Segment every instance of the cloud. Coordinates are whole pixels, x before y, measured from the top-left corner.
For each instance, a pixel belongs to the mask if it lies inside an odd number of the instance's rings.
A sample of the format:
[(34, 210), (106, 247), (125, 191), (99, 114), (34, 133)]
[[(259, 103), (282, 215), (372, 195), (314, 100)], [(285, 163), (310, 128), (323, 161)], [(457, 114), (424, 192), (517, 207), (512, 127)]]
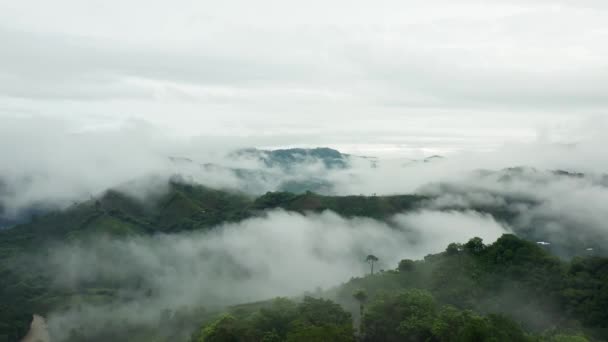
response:
[(608, 183), (606, 175), (566, 175), (526, 168), (472, 174), (466, 181), (430, 184), (421, 188), (420, 192), (434, 197), (428, 208), (443, 209), (483, 210), (497, 213), (497, 218), (508, 221), (519, 236), (535, 241), (545, 241), (551, 243), (552, 251), (556, 254), (567, 257), (584, 254), (587, 248), (593, 248), (598, 254), (606, 253), (602, 246), (608, 241), (608, 231), (604, 222), (608, 218), (600, 207), (608, 197)]
[[(328, 170), (315, 160), (303, 160), (289, 170), (265, 165), (255, 158), (237, 157), (229, 153), (239, 148), (266, 145), (270, 140), (253, 137), (228, 138), (217, 135), (188, 138), (171, 135), (161, 127), (142, 121), (132, 120), (122, 125), (85, 127), (69, 121), (46, 118), (0, 118), (0, 151), (3, 159), (0, 168), (0, 201), (3, 207), (2, 215), (14, 218), (33, 208), (60, 209), (101, 194), (108, 189), (118, 187), (141, 198), (151, 190), (158, 192), (171, 176), (180, 175), (183, 179), (215, 188), (245, 191), (255, 195), (280, 189), (281, 185), (291, 181), (315, 181), (330, 184), (325, 190), (330, 194), (339, 195), (416, 193), (427, 184), (444, 182), (470, 184), (475, 183), (479, 174), (470, 172), (481, 169), (498, 170), (515, 166), (528, 166), (543, 170), (568, 170), (582, 172), (600, 177), (608, 168), (608, 159), (598, 151), (606, 142), (602, 129), (606, 123), (602, 120), (595, 120), (560, 134), (572, 137), (573, 144), (563, 145), (552, 142), (550, 136), (533, 143), (511, 144), (486, 152), (454, 152), (446, 158), (425, 162), (420, 161), (437, 151), (432, 149), (412, 154), (412, 158), (379, 157), (374, 164), (367, 158), (352, 157), (348, 168)], [(237, 176), (233, 169), (245, 170), (249, 176), (244, 178)], [(369, 152), (354, 147), (353, 152)], [(427, 139), (421, 139), (420, 146), (425, 146)], [(490, 191), (493, 185), (487, 183)]]
[[(253, 5), (239, 0), (219, 4), (179, 1), (170, 5), (136, 1), (126, 4), (113, 1), (81, 3), (65, 0), (48, 5), (25, 1), (0, 7), (0, 40), (6, 51), (0, 58), (0, 97), (7, 108), (0, 108), (0, 115), (11, 116), (24, 112), (78, 121), (114, 123), (134, 118), (151, 121), (181, 135), (221, 135), (231, 137), (275, 138), (285, 144), (390, 144), (405, 149), (420, 146), (409, 137), (418, 133), (437, 140), (425, 144), (434, 148), (451, 149), (531, 139), (537, 126), (549, 121), (567, 124), (605, 113), (607, 81), (605, 5), (595, 1), (521, 1), (453, 2), (385, 1), (372, 5), (362, 1), (313, 2), (296, 7), (275, 1), (263, 1)], [(139, 13), (136, 21), (131, 14)]]
[[(19, 216), (21, 211), (37, 207), (52, 209), (62, 209), (74, 203), (99, 196), (109, 189), (117, 188), (141, 198), (146, 194), (164, 189), (171, 176), (180, 175), (185, 179), (219, 188), (237, 189), (242, 184), (228, 168), (204, 168), (202, 164), (220, 161), (228, 162), (226, 155), (233, 149), (241, 147), (225, 140), (201, 139), (193, 143), (169, 136), (158, 128), (139, 121), (132, 121), (122, 126), (89, 131), (62, 121), (51, 119), (4, 119), (0, 126), (0, 151), (2, 158), (0, 169), (0, 202), (3, 208), (2, 214), (10, 217)], [(178, 163), (170, 157), (182, 157), (184, 152), (200, 162)]]
[(76, 326), (89, 333), (94, 333), (111, 322), (127, 321), (134, 325), (154, 324), (163, 310), (195, 305), (211, 308), (281, 296), (295, 296), (318, 287), (326, 288), (337, 285), (353, 276), (365, 274), (369, 269), (364, 257), (372, 253), (379, 257), (381, 267), (392, 268), (403, 258), (420, 258), (427, 254), (441, 251), (451, 242), (481, 235), (488, 244), (509, 230), (489, 217), (473, 212), (443, 212), (425, 211), (395, 216), (389, 224), (368, 219), (344, 219), (331, 212), (303, 215), (274, 210), (263, 217), (223, 226), (208, 232), (203, 232), (130, 238), (121, 240), (97, 240), (93, 243), (86, 242), (53, 246), (48, 257), (40, 266), (54, 279), (56, 288), (70, 291), (86, 284), (95, 283), (97, 288), (121, 284), (116, 302), (99, 305), (91, 304), (51, 313), (48, 318), (51, 334), (58, 340)]

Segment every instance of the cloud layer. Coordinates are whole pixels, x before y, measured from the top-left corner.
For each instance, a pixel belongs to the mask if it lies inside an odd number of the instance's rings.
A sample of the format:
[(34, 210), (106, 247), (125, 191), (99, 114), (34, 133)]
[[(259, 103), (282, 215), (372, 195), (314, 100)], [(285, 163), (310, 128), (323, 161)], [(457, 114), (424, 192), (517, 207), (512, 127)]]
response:
[(210, 308), (259, 300), (280, 296), (295, 296), (319, 287), (327, 288), (368, 272), (365, 256), (374, 253), (380, 260), (379, 268), (393, 269), (402, 258), (417, 258), (443, 250), (450, 242), (461, 241), (467, 237), (480, 236), (490, 243), (509, 230), (489, 217), (472, 212), (439, 212), (427, 211), (395, 216), (388, 224), (367, 219), (344, 219), (330, 212), (317, 215), (304, 215), (275, 211), (262, 218), (251, 219), (237, 224), (225, 225), (210, 232), (110, 240), (54, 246), (41, 267), (54, 279), (56, 288), (71, 290), (87, 284), (94, 284), (97, 289), (120, 284), (119, 299), (114, 303), (81, 305), (50, 314), (48, 318), (51, 334), (59, 340), (74, 327), (92, 334), (112, 321), (116, 323), (127, 321), (132, 325), (155, 324), (164, 309), (176, 310), (182, 307), (202, 306)]
[[(162, 192), (165, 181), (175, 174), (189, 180), (215, 188), (235, 189), (256, 194), (277, 190), (283, 182), (314, 180), (326, 182), (331, 185), (329, 192), (336, 195), (363, 194), (398, 194), (418, 192), (420, 188), (430, 183), (447, 182), (470, 184), (476, 182), (477, 173), (470, 173), (479, 169), (496, 170), (517, 166), (534, 167), (542, 171), (559, 169), (583, 172), (592, 177), (600, 177), (608, 168), (608, 158), (599, 152), (606, 142), (602, 121), (571, 131), (585, 138), (575, 144), (563, 145), (541, 140), (533, 143), (511, 144), (490, 152), (464, 152), (451, 154), (446, 158), (423, 162), (419, 159), (405, 158), (380, 158), (374, 163), (364, 158), (352, 158), (347, 169), (328, 169), (316, 160), (304, 160), (288, 171), (278, 167), (266, 165), (254, 157), (230, 154), (236, 149), (256, 145), (256, 139), (227, 139), (220, 137), (185, 138), (172, 136), (157, 126), (138, 121), (112, 128), (89, 130), (63, 120), (26, 118), (14, 119), (2, 118), (0, 128), (0, 152), (2, 159), (0, 166), (0, 201), (4, 217), (15, 217), (32, 208), (63, 208), (73, 203), (99, 195), (109, 188), (119, 187), (141, 198), (150, 192)], [(244, 179), (234, 174), (233, 169), (246, 170), (252, 176)], [(492, 184), (485, 184), (491, 190)]]
[(231, 1), (215, 4), (184, 0), (168, 4), (140, 2), (58, 0), (48, 5), (29, 0), (0, 5), (0, 41), (5, 50), (0, 59), (0, 116), (61, 117), (82, 125), (100, 127), (135, 118), (150, 121), (180, 135), (216, 135), (233, 138), (254, 137), (272, 145), (352, 145), (381, 152), (390, 147), (408, 151), (482, 149), (510, 141), (533, 140), (538, 130), (551, 130), (606, 114), (608, 81), (606, 6), (599, 1), (466, 1), (455, 4), (449, 1), (382, 1), (373, 4), (361, 1), (308, 2), (305, 6), (267, 0), (251, 4), (245, 1)]

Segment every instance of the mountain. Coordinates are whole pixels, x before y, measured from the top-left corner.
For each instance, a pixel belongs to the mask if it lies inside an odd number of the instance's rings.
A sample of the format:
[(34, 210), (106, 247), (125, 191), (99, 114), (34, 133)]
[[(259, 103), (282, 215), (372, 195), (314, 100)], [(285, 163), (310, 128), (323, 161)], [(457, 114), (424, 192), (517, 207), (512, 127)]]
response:
[(348, 166), (350, 155), (344, 154), (336, 150), (328, 148), (315, 148), (311, 149), (299, 148), (291, 148), (289, 149), (263, 150), (255, 149), (244, 149), (233, 152), (231, 156), (235, 158), (244, 158), (257, 160), (262, 163), (267, 167), (271, 168), (276, 167), (286, 170), (292, 170), (302, 164), (307, 164), (322, 163), (327, 169), (338, 168), (344, 168)]
[[(269, 150), (250, 148), (235, 151), (215, 162), (210, 162), (182, 156), (168, 156), (164, 177), (169, 178), (176, 175), (192, 182), (215, 184), (213, 180), (219, 180), (223, 187), (234, 189), (256, 197), (269, 191), (281, 191), (302, 194), (308, 191), (328, 195), (335, 195), (336, 191), (334, 182), (340, 171), (351, 170), (355, 161), (358, 167), (374, 169), (383, 164), (377, 158), (351, 155), (329, 148), (298, 148)], [(60, 199), (52, 197), (39, 189), (47, 186), (53, 182), (48, 176), (37, 178), (30, 175), (22, 175), (11, 183), (0, 175), (0, 229), (11, 227), (18, 224), (28, 222), (32, 219), (75, 202), (82, 202), (97, 194), (90, 189), (76, 191), (72, 194), (63, 195)], [(441, 156), (433, 156), (423, 160), (409, 162), (418, 163), (440, 160)], [(124, 175), (124, 183), (132, 183), (140, 180)], [(9, 204), (19, 203), (18, 207), (8, 211)], [(70, 189), (70, 183), (65, 185)]]
[[(235, 150), (218, 163), (213, 163), (182, 156), (169, 156), (167, 159), (170, 170), (167, 175), (167, 179), (173, 174), (188, 178), (198, 179), (215, 176), (220, 178), (228, 176), (237, 180), (239, 184), (232, 186), (243, 192), (256, 195), (262, 194), (268, 191), (287, 191), (295, 193), (302, 193), (309, 191), (328, 194), (332, 193), (333, 185), (324, 176), (330, 170), (343, 169), (349, 167), (351, 156), (329, 148), (321, 148), (307, 149), (301, 148), (270, 150), (252, 149)], [(61, 207), (55, 199), (27, 197), (24, 202), (30, 204), (21, 204), (18, 209), (11, 211), (7, 209), (9, 203), (19, 202), (16, 198), (20, 193), (36, 193), (34, 177), (30, 175), (24, 174), (11, 181), (0, 176), (0, 229), (11, 227), (18, 224), (28, 222), (33, 218), (57, 209)], [(83, 201), (83, 195), (87, 197), (95, 194), (85, 194), (79, 193), (69, 200), (61, 199), (67, 203)], [(49, 181), (46, 177), (42, 177), (41, 183)], [(125, 176), (126, 183), (130, 182), (129, 177)]]

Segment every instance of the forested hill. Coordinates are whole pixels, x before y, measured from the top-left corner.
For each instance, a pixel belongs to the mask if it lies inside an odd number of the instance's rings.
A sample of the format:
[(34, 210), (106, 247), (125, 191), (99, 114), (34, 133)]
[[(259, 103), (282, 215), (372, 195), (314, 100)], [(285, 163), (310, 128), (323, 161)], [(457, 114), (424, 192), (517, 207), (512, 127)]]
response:
[(57, 294), (49, 290), (49, 280), (42, 278), (27, 265), (27, 257), (44, 253), (45, 248), (53, 244), (79, 240), (91, 240), (99, 236), (122, 237), (209, 229), (224, 223), (237, 222), (250, 217), (262, 215), (266, 209), (279, 208), (301, 212), (331, 210), (346, 216), (369, 216), (377, 218), (385, 218), (396, 213), (414, 209), (425, 197), (409, 195), (386, 197), (365, 197), (361, 196), (333, 197), (322, 196), (312, 193), (296, 195), (288, 193), (269, 193), (256, 199), (244, 194), (211, 189), (203, 186), (173, 181), (165, 194), (142, 201), (115, 190), (108, 191), (98, 198), (75, 204), (67, 209), (36, 217), (30, 222), (0, 231), (0, 303), (0, 336), (15, 340), (23, 336), (33, 313), (44, 313), (55, 307), (65, 304)]
[(428, 199), (426, 196), (406, 195), (377, 197), (355, 196), (324, 196), (309, 192), (299, 195), (283, 192), (269, 193), (257, 198), (235, 192), (216, 190), (200, 185), (171, 182), (169, 190), (161, 196), (143, 201), (114, 190), (109, 191), (99, 198), (76, 204), (66, 210), (55, 212), (34, 218), (32, 222), (19, 225), (10, 229), (0, 231), (0, 242), (11, 243), (40, 242), (53, 238), (70, 239), (98, 233), (114, 235), (165, 233), (192, 230), (207, 229), (223, 223), (239, 221), (260, 214), (265, 210), (280, 208), (291, 211), (301, 212), (330, 210), (347, 217), (360, 216), (381, 219), (387, 218), (397, 213), (415, 209)]
[[(456, 321), (490, 328), (503, 322), (485, 314), (501, 313), (513, 320), (518, 334), (542, 334), (563, 327), (597, 337), (608, 338), (605, 309), (608, 305), (607, 259), (592, 256), (565, 261), (553, 256), (543, 247), (508, 234), (488, 247), (476, 239), (464, 245), (451, 244), (444, 253), (429, 256), (422, 261), (403, 261), (397, 269), (355, 279), (325, 295), (344, 306), (340, 309), (325, 302), (295, 303), (284, 303), (294, 313), (330, 306), (334, 310), (344, 310), (358, 321), (359, 304), (352, 297), (352, 291), (364, 290), (369, 300), (364, 313), (363, 325), (370, 337), (372, 326), (383, 336), (394, 336), (375, 340), (400, 341), (405, 328), (399, 328), (405, 319), (424, 318), (419, 324), (420, 340), (451, 340), (439, 338), (430, 326), (441, 321), (444, 314), (454, 315)], [(416, 195), (378, 196), (324, 196), (309, 192), (301, 194), (277, 192), (254, 198), (244, 194), (211, 189), (203, 186), (173, 181), (165, 193), (143, 201), (115, 190), (108, 191), (98, 198), (75, 204), (66, 210), (37, 217), (33, 221), (0, 232), (0, 340), (16, 341), (23, 337), (34, 313), (42, 314), (81, 303), (114, 301), (124, 284), (112, 283), (100, 286), (94, 282), (68, 292), (55, 291), (52, 287), (52, 280), (41, 276), (27, 261), (35, 255), (44, 257), (45, 249), (51, 243), (87, 240), (93, 240), (100, 235), (122, 238), (133, 236), (176, 233), (185, 231), (206, 230), (221, 224), (264, 215), (265, 210), (277, 208), (303, 213), (330, 210), (346, 217), (360, 216), (389, 221), (393, 214), (424, 209), (433, 198)], [(350, 319), (347, 315), (330, 324), (322, 321), (300, 326), (313, 329), (297, 332), (301, 338), (330, 333), (333, 329), (347, 340), (352, 340), (356, 331), (346, 328)], [(168, 335), (160, 341), (183, 340), (184, 328), (203, 320), (195, 310), (174, 316), (162, 324), (177, 324), (181, 335)], [(220, 327), (226, 324), (247, 330), (251, 317), (244, 314), (213, 323)], [(290, 334), (286, 327), (302, 320), (296, 315), (275, 328), (270, 321), (265, 329), (276, 330), (281, 342)], [(424, 317), (418, 317), (418, 312), (390, 308), (421, 301)], [(500, 220), (509, 221), (510, 211), (497, 211), (493, 208), (478, 208)], [(139, 327), (142, 331), (139, 340), (146, 342), (160, 333), (148, 327)], [(443, 305), (451, 305), (460, 310), (474, 310), (476, 314), (448, 309)], [(201, 339), (213, 329), (206, 325), (200, 332)], [(257, 341), (258, 335), (253, 335), (241, 341)], [(420, 289), (427, 292), (400, 292), (408, 289)], [(132, 334), (135, 328), (124, 326), (128, 334)], [(111, 336), (124, 336), (118, 328)], [(75, 331), (74, 341), (78, 341), (81, 332)], [(391, 321), (390, 325), (381, 325), (381, 321)], [(134, 335), (128, 335), (130, 340), (138, 341)], [(108, 336), (101, 336), (99, 341), (108, 340)]]
[(562, 229), (557, 240), (552, 228), (554, 224), (549, 218), (538, 217), (533, 220), (528, 219), (522, 208), (531, 208), (544, 205), (536, 200), (519, 194), (505, 195), (494, 193), (482, 193), (478, 195), (499, 197), (498, 205), (481, 204), (465, 206), (437, 206), (434, 200), (444, 195), (451, 196), (465, 190), (441, 184), (433, 194), (421, 195), (416, 194), (385, 196), (327, 196), (308, 191), (298, 194), (286, 192), (270, 192), (256, 198), (244, 193), (212, 189), (201, 185), (188, 183), (174, 179), (169, 184), (168, 190), (157, 196), (149, 196), (143, 200), (112, 189), (97, 198), (75, 204), (64, 210), (36, 216), (30, 222), (0, 231), (0, 248), (7, 243), (10, 250), (27, 243), (45, 242), (52, 238), (61, 240), (85, 237), (94, 234), (108, 234), (114, 236), (137, 234), (169, 233), (183, 231), (207, 229), (224, 223), (240, 221), (247, 218), (262, 215), (267, 210), (278, 208), (302, 213), (329, 210), (345, 217), (367, 217), (382, 220), (390, 219), (393, 215), (414, 210), (476, 211), (480, 213), (490, 215), (496, 220), (510, 226), (518, 236), (531, 241), (552, 241), (550, 249), (558, 255), (568, 257), (580, 255), (608, 255), (605, 245), (608, 241), (604, 235), (593, 229)]
[[(465, 244), (450, 244), (443, 253), (428, 256), (422, 260), (402, 260), (395, 269), (385, 270), (351, 280), (329, 292), (312, 294), (300, 302), (281, 298), (269, 302), (237, 306), (204, 323), (193, 335), (193, 341), (200, 342), (235, 341), (400, 341), (524, 341), (579, 342), (608, 339), (608, 263), (606, 258), (580, 258), (565, 263), (535, 244), (520, 239), (512, 235), (505, 235), (491, 245), (485, 245), (481, 239), (475, 237)], [(334, 302), (318, 298), (331, 298)]]

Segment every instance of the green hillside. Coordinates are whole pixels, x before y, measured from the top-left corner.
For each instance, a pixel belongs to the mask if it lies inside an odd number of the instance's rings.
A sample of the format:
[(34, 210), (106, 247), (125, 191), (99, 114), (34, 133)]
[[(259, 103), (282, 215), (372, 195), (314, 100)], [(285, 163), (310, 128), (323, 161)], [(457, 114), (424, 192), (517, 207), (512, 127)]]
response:
[(304, 212), (321, 212), (325, 210), (329, 210), (346, 217), (352, 217), (356, 216), (380, 219), (385, 219), (395, 214), (418, 209), (429, 197), (414, 195), (378, 196), (324, 196), (309, 192), (297, 195), (292, 193), (284, 192), (275, 192), (273, 193), (268, 193), (256, 199), (252, 205), (252, 209), (257, 210), (263, 210), (277, 208), (281, 208), (289, 211)]
[[(233, 308), (202, 325), (193, 335), (192, 341), (324, 341), (562, 341), (579, 342), (608, 339), (608, 312), (604, 309), (608, 303), (608, 259), (602, 258), (575, 259), (570, 262), (561, 261), (536, 245), (510, 235), (505, 235), (491, 245), (485, 245), (477, 237), (464, 244), (450, 244), (444, 253), (426, 256), (424, 260), (402, 260), (397, 268), (354, 279), (321, 295), (336, 302), (307, 297), (301, 303), (284, 299)], [(355, 327), (355, 331), (348, 331), (348, 326)]]
[[(142, 201), (114, 190), (108, 191), (99, 198), (76, 204), (65, 210), (38, 217), (31, 222), (0, 232), (0, 303), (0, 323), (0, 336), (12, 341), (23, 335), (28, 326), (32, 313), (43, 313), (66, 302), (101, 300), (96, 289), (84, 289), (76, 293), (54, 293), (48, 289), (49, 279), (42, 278), (28, 264), (28, 258), (43, 255), (46, 248), (52, 248), (52, 244), (77, 239), (94, 239), (99, 236), (124, 237), (141, 234), (173, 233), (183, 231), (209, 229), (223, 223), (236, 222), (260, 214), (266, 209), (281, 208), (298, 212), (332, 210), (345, 216), (365, 216), (383, 218), (402, 211), (413, 209), (422, 196), (367, 197), (359, 196), (337, 197), (322, 196), (311, 193), (296, 195), (288, 193), (269, 193), (255, 200), (243, 194), (212, 189), (198, 185), (171, 182), (169, 191), (160, 197)], [(106, 289), (101, 291), (110, 297), (115, 289)]]
[[(235, 307), (228, 316), (212, 323), (216, 313), (200, 311), (203, 303), (196, 310), (172, 313), (161, 325), (164, 332), (150, 331), (150, 327), (114, 327), (111, 335), (98, 337), (101, 342), (128, 334), (130, 340), (183, 340), (186, 329), (204, 321), (209, 322), (195, 334), (195, 340), (212, 341), (213, 330), (219, 328), (249, 337), (236, 339), (240, 341), (258, 340), (262, 337), (272, 340), (303, 340), (317, 336), (337, 336), (335, 340), (351, 340), (356, 337), (392, 341), (412, 332), (402, 322), (417, 318), (415, 340), (446, 340), (435, 325), (452, 324), (444, 320), (454, 320), (466, 328), (454, 336), (495, 336), (501, 342), (506, 336), (561, 341), (579, 341), (575, 339), (552, 339), (565, 334), (585, 333), (587, 337), (608, 338), (608, 317), (605, 309), (608, 305), (608, 259), (596, 257), (576, 258), (570, 261), (561, 260), (535, 244), (507, 234), (489, 247), (477, 239), (463, 245), (452, 244), (442, 253), (417, 261), (403, 261), (397, 268), (361, 278), (354, 278), (343, 285), (323, 295), (342, 305), (340, 309), (329, 302), (284, 302), (290, 313), (278, 328), (270, 321), (260, 328), (257, 318), (268, 303)], [(87, 303), (104, 303), (112, 301), (124, 284), (94, 284), (68, 291), (53, 290), (48, 279), (35, 269), (30, 260), (43, 257), (54, 244), (74, 240), (93, 240), (102, 235), (120, 239), (140, 234), (169, 234), (182, 231), (203, 230), (228, 222), (237, 222), (275, 208), (303, 213), (330, 210), (346, 217), (361, 216), (384, 220), (395, 214), (423, 208), (430, 198), (416, 195), (380, 196), (324, 196), (309, 192), (300, 194), (282, 192), (268, 193), (259, 198), (173, 181), (164, 195), (142, 201), (114, 190), (61, 211), (38, 217), (31, 222), (0, 232), (0, 341), (17, 341), (25, 334), (33, 313), (44, 314), (59, 308)], [(338, 316), (343, 309), (347, 314), (337, 321), (319, 322), (302, 316), (303, 304), (316, 308), (332, 308)], [(424, 303), (424, 318), (407, 310), (392, 312), (390, 307), (419, 302)], [(367, 298), (361, 322), (360, 303), (352, 295), (362, 290)], [(484, 331), (502, 331), (505, 335), (483, 335)], [(509, 219), (508, 213), (496, 214), (497, 219)], [(346, 328), (352, 320), (356, 329), (352, 331)], [(390, 317), (393, 323), (377, 326)], [(372, 331), (385, 337), (371, 338)], [(80, 340), (76, 330), (73, 341)], [(172, 330), (176, 325), (183, 329)]]

